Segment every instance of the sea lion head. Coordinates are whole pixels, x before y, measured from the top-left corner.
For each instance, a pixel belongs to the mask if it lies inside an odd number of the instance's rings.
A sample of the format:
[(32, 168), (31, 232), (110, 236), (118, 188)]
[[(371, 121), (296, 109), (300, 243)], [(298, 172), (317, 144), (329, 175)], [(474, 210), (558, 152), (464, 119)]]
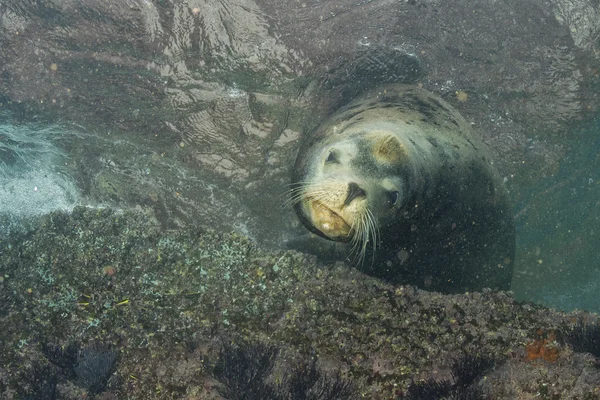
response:
[(393, 222), (406, 203), (407, 197), (407, 150), (394, 131), (394, 124), (364, 122), (354, 124), (346, 130), (335, 124), (327, 127), (314, 136), (318, 138), (302, 150), (298, 156), (292, 186), (292, 202), (299, 218), (310, 231), (330, 240), (352, 243), (360, 258), (364, 256), (368, 243), (376, 246), (380, 230)]

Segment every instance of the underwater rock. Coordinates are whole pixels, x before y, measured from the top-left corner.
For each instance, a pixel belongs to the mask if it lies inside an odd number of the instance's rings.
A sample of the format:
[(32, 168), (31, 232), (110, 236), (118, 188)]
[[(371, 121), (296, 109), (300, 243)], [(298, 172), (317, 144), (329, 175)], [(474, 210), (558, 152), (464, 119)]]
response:
[[(0, 314), (0, 352), (4, 357), (0, 367), (0, 385), (6, 393), (34, 393), (20, 365), (50, 365), (57, 371), (74, 364), (74, 351), (54, 345), (38, 346), (39, 338), (52, 338), (52, 343), (82, 343), (83, 350), (95, 343), (110, 345), (110, 354), (97, 350), (77, 358), (76, 377), (60, 374), (56, 387), (62, 398), (80, 398), (82, 391), (76, 382), (91, 390), (101, 390), (114, 364), (114, 349), (120, 355), (110, 382), (111, 392), (142, 399), (217, 395), (229, 381), (235, 389), (244, 387), (232, 379), (270, 375), (261, 381), (270, 386), (272, 377), (280, 377), (284, 392), (323, 393), (333, 387), (349, 391), (345, 382), (352, 381), (352, 392), (371, 399), (384, 399), (405, 394), (418, 382), (450, 382), (450, 391), (481, 392), (490, 397), (520, 393), (536, 394), (541, 388), (567, 399), (591, 393), (600, 385), (600, 372), (580, 354), (544, 335), (546, 346), (558, 349), (551, 359), (529, 357), (527, 345), (540, 339), (540, 332), (569, 331), (575, 320), (598, 321), (598, 315), (579, 311), (567, 313), (516, 302), (509, 293), (488, 291), (448, 295), (384, 283), (342, 264), (318, 265), (313, 257), (294, 252), (268, 252), (238, 234), (225, 235), (205, 230), (165, 230), (146, 214), (77, 207), (71, 214), (56, 212), (28, 222), (21, 230), (0, 231), (0, 297), (5, 303)], [(211, 364), (202, 360), (217, 360), (227, 337), (242, 349), (224, 355), (222, 382), (217, 383)], [(249, 368), (232, 368), (236, 362)]]

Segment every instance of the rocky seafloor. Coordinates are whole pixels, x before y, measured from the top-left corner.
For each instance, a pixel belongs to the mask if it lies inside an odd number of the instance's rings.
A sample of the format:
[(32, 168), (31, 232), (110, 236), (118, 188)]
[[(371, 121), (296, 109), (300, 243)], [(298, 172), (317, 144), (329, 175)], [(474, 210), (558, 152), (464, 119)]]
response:
[(600, 338), (596, 314), (579, 311), (566, 313), (515, 301), (510, 293), (489, 291), (448, 296), (407, 286), (394, 286), (367, 276), (345, 264), (319, 265), (314, 257), (295, 252), (263, 250), (244, 237), (205, 230), (166, 230), (142, 212), (116, 212), (108, 209), (76, 208), (72, 213), (56, 212), (25, 223), (4, 218), (0, 234), (0, 391), (2, 399), (360, 399), (478, 399), (600, 399)]

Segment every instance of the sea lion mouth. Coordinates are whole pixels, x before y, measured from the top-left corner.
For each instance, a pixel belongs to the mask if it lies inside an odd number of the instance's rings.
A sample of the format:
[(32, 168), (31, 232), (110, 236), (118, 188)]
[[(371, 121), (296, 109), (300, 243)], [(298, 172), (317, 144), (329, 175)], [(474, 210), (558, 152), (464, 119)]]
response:
[(318, 200), (311, 200), (309, 204), (310, 214), (311, 220), (316, 229), (317, 229), (330, 239), (340, 241), (346, 241), (350, 238), (352, 231), (351, 227), (342, 216)]

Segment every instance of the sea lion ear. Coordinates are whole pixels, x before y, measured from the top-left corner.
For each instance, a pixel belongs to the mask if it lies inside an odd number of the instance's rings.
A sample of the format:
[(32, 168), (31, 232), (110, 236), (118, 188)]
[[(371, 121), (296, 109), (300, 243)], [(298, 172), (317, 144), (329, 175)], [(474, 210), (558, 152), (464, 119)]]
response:
[(395, 164), (401, 161), (407, 154), (405, 146), (393, 135), (389, 133), (386, 133), (376, 138), (373, 148), (373, 154), (376, 160), (385, 164)]

